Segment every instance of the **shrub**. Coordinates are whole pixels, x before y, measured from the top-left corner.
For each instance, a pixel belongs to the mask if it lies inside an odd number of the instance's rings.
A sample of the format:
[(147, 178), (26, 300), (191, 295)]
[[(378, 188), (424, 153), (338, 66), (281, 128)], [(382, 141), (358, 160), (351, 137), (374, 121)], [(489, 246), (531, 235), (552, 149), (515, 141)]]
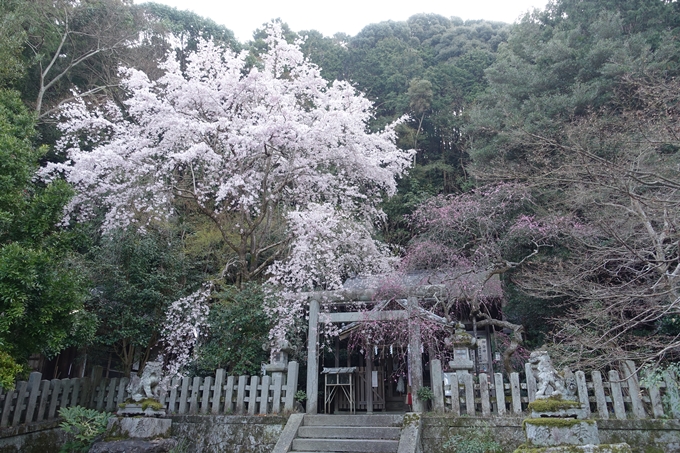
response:
[(420, 387), (417, 391), (417, 395), (420, 400), (425, 401), (432, 401), (434, 397), (434, 393), (430, 387), (424, 386), (425, 387)]
[(80, 406), (61, 408), (58, 413), (63, 420), (60, 426), (65, 432), (73, 435), (75, 439), (65, 443), (60, 450), (60, 453), (86, 453), (94, 442), (96, 438), (105, 432), (110, 414), (105, 412), (101, 412), (91, 409), (87, 409)]

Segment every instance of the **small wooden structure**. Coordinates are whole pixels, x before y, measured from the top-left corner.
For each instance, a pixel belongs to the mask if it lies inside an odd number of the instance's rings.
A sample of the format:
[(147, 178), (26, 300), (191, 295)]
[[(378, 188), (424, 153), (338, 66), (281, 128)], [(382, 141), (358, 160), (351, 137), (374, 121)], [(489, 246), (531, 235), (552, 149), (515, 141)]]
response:
[(341, 389), (342, 393), (348, 401), (350, 413), (354, 413), (356, 409), (354, 397), (354, 375), (356, 371), (356, 367), (342, 367), (340, 368), (324, 368), (322, 372), (325, 376), (324, 404), (325, 412), (330, 414), (331, 405), (333, 398), (336, 394), (338, 389)]

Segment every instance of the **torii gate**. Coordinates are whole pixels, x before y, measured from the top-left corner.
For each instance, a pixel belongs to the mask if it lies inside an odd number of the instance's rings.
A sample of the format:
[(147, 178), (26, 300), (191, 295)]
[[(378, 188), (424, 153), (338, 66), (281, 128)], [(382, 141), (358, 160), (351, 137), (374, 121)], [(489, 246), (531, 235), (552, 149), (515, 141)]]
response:
[[(347, 323), (372, 321), (409, 320), (409, 344), (408, 365), (411, 375), (412, 401), (413, 411), (423, 411), (423, 405), (417, 396), (417, 390), (423, 386), (423, 373), (422, 364), (420, 323), (410, 323), (417, 316), (435, 317), (437, 321), (446, 323), (445, 319), (435, 315), (421, 308), (418, 303), (418, 299), (432, 299), (451, 294), (451, 287), (439, 284), (408, 287), (390, 293), (390, 299), (399, 299), (406, 300), (405, 309), (401, 310), (329, 313), (327, 319), (332, 323)], [(376, 302), (375, 297), (377, 293), (377, 289), (362, 289), (358, 290), (345, 289), (334, 291), (312, 292), (306, 294), (309, 304), (309, 324), (307, 378), (307, 395), (317, 395), (319, 383), (318, 355), (318, 331), (320, 304), (349, 304), (353, 302)], [(306, 410), (306, 414), (316, 414), (318, 410), (317, 398), (308, 397)], [(367, 407), (372, 408), (372, 392), (367, 392)], [(370, 373), (372, 365), (367, 361), (367, 372)]]

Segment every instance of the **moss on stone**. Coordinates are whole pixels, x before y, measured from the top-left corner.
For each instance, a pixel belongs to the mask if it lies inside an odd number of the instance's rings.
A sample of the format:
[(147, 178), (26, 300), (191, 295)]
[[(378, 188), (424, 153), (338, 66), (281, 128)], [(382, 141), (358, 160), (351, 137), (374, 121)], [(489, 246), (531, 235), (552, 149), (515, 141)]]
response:
[(530, 411), (541, 412), (556, 412), (561, 410), (576, 409), (581, 407), (581, 405), (578, 401), (566, 400), (559, 398), (549, 398), (545, 399), (538, 399), (528, 404), (528, 408)]
[(594, 424), (596, 420), (583, 420), (567, 418), (535, 418), (531, 419), (525, 419), (523, 422), (523, 428), (525, 428), (527, 424), (531, 424), (536, 426), (557, 427), (569, 428), (577, 425), (583, 423)]
[(403, 420), (402, 427), (406, 427), (412, 424), (417, 424), (419, 423), (421, 418), (420, 414), (414, 413), (410, 413), (405, 415)]
[(161, 403), (156, 400), (149, 398), (141, 401), (141, 407), (143, 411), (149, 409), (149, 408), (155, 411), (159, 411), (163, 409), (164, 409), (164, 407)]
[(664, 453), (664, 450), (661, 448), (657, 446), (645, 446), (644, 449), (644, 453)]

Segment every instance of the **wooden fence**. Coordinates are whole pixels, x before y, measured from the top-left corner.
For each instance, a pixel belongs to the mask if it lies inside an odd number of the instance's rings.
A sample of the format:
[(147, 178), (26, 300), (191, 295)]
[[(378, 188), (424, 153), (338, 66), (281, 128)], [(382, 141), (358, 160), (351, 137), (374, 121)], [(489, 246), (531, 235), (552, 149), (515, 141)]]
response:
[[(171, 414), (270, 414), (293, 410), (295, 393), (297, 389), (298, 362), (289, 362), (287, 373), (275, 373), (271, 376), (226, 376), (224, 369), (217, 370), (215, 376), (173, 379), (168, 392), (161, 392), (160, 401)], [(41, 373), (31, 372), (28, 381), (19, 381), (14, 390), (0, 392), (0, 428), (53, 419), (58, 416), (58, 409), (65, 407), (79, 406), (112, 412), (117, 410), (118, 405), (129, 398), (126, 388), (128, 384), (128, 378), (101, 378), (101, 368), (94, 371), (92, 377), (85, 378), (42, 380)]]
[[(497, 373), (492, 376), (482, 373), (475, 377), (468, 373), (442, 373), (440, 361), (432, 360), (430, 366), (434, 397), (432, 404), (434, 410), (450, 412), (456, 415), (485, 416), (521, 415), (526, 414), (528, 404), (535, 399), (536, 383), (529, 364), (524, 365), (526, 379), (521, 382), (519, 373), (511, 373), (508, 381), (504, 381), (502, 373)], [(678, 388), (675, 380), (668, 377), (657, 386), (645, 387), (641, 385), (632, 362), (627, 362), (621, 365), (621, 372), (614, 370), (608, 372), (606, 380), (600, 371), (592, 371), (588, 377), (583, 371), (574, 372), (577, 396), (589, 417), (604, 419), (651, 418), (680, 418), (680, 400), (671, 405), (670, 413), (666, 414), (662, 400), (668, 388)]]

